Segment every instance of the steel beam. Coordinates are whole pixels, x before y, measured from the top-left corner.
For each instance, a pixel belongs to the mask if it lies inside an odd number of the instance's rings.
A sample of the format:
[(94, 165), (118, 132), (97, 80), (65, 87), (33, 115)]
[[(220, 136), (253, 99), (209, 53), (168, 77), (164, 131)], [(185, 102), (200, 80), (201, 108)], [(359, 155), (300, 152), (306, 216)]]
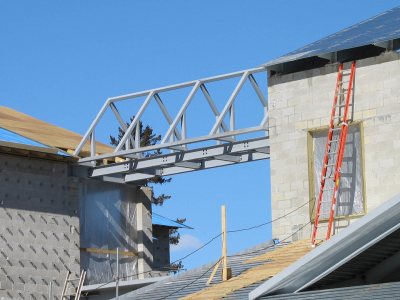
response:
[(180, 121), (188, 106), (192, 100), (201, 84), (201, 82), (197, 81), (193, 87), (190, 93), (184, 102), (180, 109), (178, 113), (161, 142), (161, 143), (165, 143), (169, 138), (172, 132)]
[(225, 155), (220, 155), (213, 157), (217, 160), (219, 160), (231, 162), (239, 162), (241, 161), (241, 157), (239, 156), (231, 155), (223, 154)]
[[(228, 165), (237, 164), (238, 162), (227, 161), (219, 160), (207, 160), (203, 162), (202, 167), (195, 169), (184, 167), (175, 166), (169, 167), (165, 167), (157, 168), (155, 174), (161, 176), (169, 176), (174, 175), (201, 170), (209, 169), (213, 168), (226, 166)], [(262, 160), (270, 158), (268, 154), (258, 153), (245, 153), (247, 154), (242, 154), (240, 159), (240, 163)], [(154, 177), (154, 175), (140, 173), (125, 174), (125, 183), (131, 182), (140, 181)]]
[(135, 127), (140, 127), (140, 119), (145, 111), (145, 110), (149, 104), (155, 93), (154, 92), (150, 92), (143, 103), (138, 112), (135, 116), (133, 121), (132, 121), (130, 125), (125, 132), (124, 136), (121, 139), (115, 150), (115, 152), (121, 150), (123, 146), (127, 139), (131, 136), (132, 132)]
[[(230, 158), (234, 154), (239, 155), (243, 153), (254, 151), (261, 149), (269, 148), (269, 139), (264, 137), (262, 138), (254, 139), (243, 142), (237, 142), (229, 144), (223, 144), (200, 149), (201, 150), (195, 150), (179, 153), (174, 153), (153, 157), (137, 159), (121, 163), (112, 164), (94, 168), (91, 173), (91, 177), (96, 177), (119, 173), (127, 173), (149, 168), (176, 165), (177, 163), (198, 161), (200, 160), (213, 159), (219, 156), (219, 160), (223, 161), (223, 158), (231, 163), (240, 162), (240, 158), (230, 159), (230, 162), (227, 158), (229, 154)], [(261, 153), (267, 155), (270, 153)]]
[(252, 127), (250, 128), (242, 129), (229, 132), (222, 133), (216, 134), (187, 139), (184, 141), (180, 141), (164, 144), (158, 144), (153, 146), (143, 147), (139, 149), (121, 150), (121, 151), (105, 154), (98, 155), (94, 157), (89, 157), (80, 159), (79, 162), (82, 163), (91, 161), (96, 160), (108, 159), (118, 157), (124, 157), (131, 154), (140, 153), (162, 149), (168, 149), (175, 146), (179, 146), (187, 144), (197, 143), (212, 140), (216, 140), (234, 135), (238, 136), (239, 135), (251, 133), (256, 132), (265, 132), (266, 129), (263, 127)]
[[(268, 127), (268, 103), (253, 74), (266, 71), (265, 67), (259, 67), (242, 71), (211, 77), (119, 96), (108, 98), (76, 149), (75, 155), (79, 156), (84, 145), (89, 142), (91, 146), (90, 156), (79, 159), (79, 163), (83, 165), (90, 163), (93, 167), (91, 171), (91, 177), (101, 177), (105, 180), (118, 180), (123, 177), (126, 182), (145, 180), (154, 176), (174, 174), (261, 159), (269, 158)], [(264, 112), (258, 124), (254, 127), (237, 128), (241, 121), (235, 119), (241, 114), (235, 107), (235, 101), (247, 80), (249, 80), (261, 104), (259, 108)], [(108, 108), (112, 111), (124, 133), (116, 148), (111, 153), (96, 154), (95, 130)], [(151, 146), (142, 146), (140, 136), (140, 123), (150, 104), (154, 99), (160, 109), (159, 116), (167, 121), (168, 126), (165, 133), (159, 143)], [(202, 94), (215, 117), (215, 121), (205, 124), (201, 118), (196, 117), (197, 126), (212, 128), (208, 135), (187, 138), (187, 122), (192, 127), (193, 120), (188, 119), (191, 115), (186, 112), (197, 94)], [(210, 83), (226, 80), (240, 78), (220, 112), (206, 86)], [(184, 102), (175, 115), (170, 115), (165, 97), (161, 98), (160, 93), (187, 88), (191, 88), (186, 97)], [(134, 118), (130, 124), (126, 124), (116, 106), (116, 102), (135, 99), (140, 97), (145, 98), (137, 112), (129, 112)], [(260, 138), (248, 139), (246, 135), (250, 133), (259, 133)], [(159, 154), (152, 157), (144, 157), (147, 152), (159, 151)], [(203, 143), (211, 141), (216, 145), (205, 147)], [(126, 161), (121, 163), (111, 163), (119, 158)], [(229, 121), (223, 121), (229, 115)], [(256, 101), (254, 105), (259, 105)]]
[(215, 134), (220, 126), (223, 119), (228, 111), (232, 107), (233, 103), (237, 96), (247, 79), (250, 73), (249, 71), (245, 71), (242, 76), (240, 80), (236, 86), (225, 106), (214, 125), (210, 132), (210, 135)]
[(181, 167), (191, 169), (200, 169), (202, 165), (202, 163), (198, 162), (178, 162), (174, 164), (176, 165), (174, 166)]
[(147, 90), (140, 92), (132, 93), (114, 97), (107, 99), (112, 102), (120, 101), (130, 99), (141, 97), (148, 95), (149, 93), (153, 91), (156, 93), (167, 92), (169, 91), (192, 86), (198, 81), (200, 81), (204, 84), (217, 81), (229, 79), (237, 77), (242, 76), (243, 73), (248, 71), (252, 74), (258, 73), (266, 71), (266, 67), (259, 67), (246, 70), (229, 73), (205, 78), (199, 80), (195, 80), (173, 85), (166, 86), (159, 88), (155, 89)]

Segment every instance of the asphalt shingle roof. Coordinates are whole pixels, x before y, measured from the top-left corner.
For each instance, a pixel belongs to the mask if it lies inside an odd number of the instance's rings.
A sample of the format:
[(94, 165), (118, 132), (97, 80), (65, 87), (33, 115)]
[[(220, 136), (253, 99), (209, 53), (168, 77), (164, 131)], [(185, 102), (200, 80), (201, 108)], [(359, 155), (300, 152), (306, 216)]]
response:
[[(214, 262), (192, 270), (184, 272), (167, 279), (148, 286), (128, 293), (119, 297), (121, 300), (142, 299), (150, 300), (169, 299), (178, 299), (199, 291), (206, 287), (206, 283), (212, 271), (215, 262)], [(282, 246), (274, 246), (273, 240), (257, 245), (257, 246), (238, 253), (228, 259), (229, 265), (232, 269), (233, 276), (237, 276), (247, 270), (260, 265), (264, 262), (258, 261), (250, 263), (245, 263), (246, 260), (256, 257), (267, 251), (271, 251)], [(221, 282), (221, 274), (219, 270), (214, 278), (212, 284), (216, 284)], [(228, 298), (231, 299), (244, 299), (240, 296), (237, 298)], [(199, 279), (195, 281), (196, 278), (200, 278)]]

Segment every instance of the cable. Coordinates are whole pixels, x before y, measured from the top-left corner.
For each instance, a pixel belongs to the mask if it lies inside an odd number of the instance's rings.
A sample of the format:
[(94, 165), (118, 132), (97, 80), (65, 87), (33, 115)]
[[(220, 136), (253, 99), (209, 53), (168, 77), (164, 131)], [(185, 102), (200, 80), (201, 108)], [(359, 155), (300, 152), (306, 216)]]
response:
[(234, 233), (239, 232), (246, 231), (262, 227), (263, 226), (267, 225), (284, 218), (296, 211), (297, 211), (306, 205), (310, 203), (313, 199), (311, 199), (295, 209), (279, 217), (267, 222), (261, 224), (246, 228), (234, 230), (228, 230), (227, 233)]
[(256, 253), (264, 251), (270, 248), (273, 248), (278, 245), (281, 244), (287, 240), (292, 237), (304, 228), (310, 224), (312, 223), (310, 222), (308, 222), (305, 224), (290, 235), (285, 238), (277, 243), (273, 245), (268, 246), (252, 251), (240, 254), (228, 255), (228, 257), (236, 257), (247, 256), (247, 255)]
[[(227, 233), (235, 233), (244, 231), (248, 231), (254, 229), (267, 225), (284, 218), (296, 211), (297, 211), (303, 207), (311, 202), (313, 200), (310, 200), (293, 210), (279, 217), (267, 222), (261, 224), (246, 228), (234, 230), (228, 230)], [(183, 260), (197, 252), (202, 249), (221, 236), (222, 236), (222, 233), (221, 233), (217, 235), (211, 238), (211, 239), (201, 246), (183, 257), (180, 258), (170, 263), (170, 265), (182, 260)]]
[(197, 252), (202, 249), (208, 245), (216, 239), (221, 236), (222, 236), (222, 233), (219, 234), (213, 237), (207, 242), (198, 248), (188, 254), (183, 257), (180, 258), (176, 260), (171, 263), (170, 264), (170, 265), (182, 260), (183, 260)]

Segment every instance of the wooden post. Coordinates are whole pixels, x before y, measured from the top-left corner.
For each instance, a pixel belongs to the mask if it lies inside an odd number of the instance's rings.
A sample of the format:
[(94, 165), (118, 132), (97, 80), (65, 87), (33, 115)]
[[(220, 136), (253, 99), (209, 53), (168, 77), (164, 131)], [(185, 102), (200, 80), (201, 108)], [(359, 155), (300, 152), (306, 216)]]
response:
[(115, 299), (118, 300), (119, 298), (119, 249), (117, 246), (116, 253), (116, 295)]
[(206, 285), (210, 285), (220, 265), (222, 264), (222, 280), (225, 281), (229, 280), (232, 276), (231, 268), (228, 267), (227, 258), (227, 244), (226, 233), (227, 235), (226, 226), (226, 209), (225, 205), (221, 205), (221, 212), (222, 234), (222, 255), (218, 262), (216, 264), (206, 284)]
[(222, 231), (222, 280), (225, 281), (231, 278), (231, 271), (229, 267), (228, 269), (227, 256), (227, 250), (226, 229), (226, 209), (225, 205), (222, 205), (221, 208)]

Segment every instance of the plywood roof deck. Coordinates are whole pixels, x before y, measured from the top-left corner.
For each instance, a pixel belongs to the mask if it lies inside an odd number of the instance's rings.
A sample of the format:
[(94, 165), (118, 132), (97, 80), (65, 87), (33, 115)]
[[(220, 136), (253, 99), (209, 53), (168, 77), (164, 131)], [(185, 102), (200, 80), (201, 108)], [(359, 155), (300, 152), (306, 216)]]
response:
[[(74, 150), (81, 140), (82, 136), (74, 132), (65, 129), (40, 120), (30, 116), (7, 107), (0, 106), (0, 127), (16, 133), (45, 145), (64, 150)], [(96, 142), (96, 150), (99, 154), (112, 152), (113, 148), (102, 143)], [(85, 145), (83, 149), (84, 153), (90, 153), (89, 145)]]
[(293, 263), (312, 250), (309, 239), (295, 242), (285, 246), (280, 247), (273, 251), (270, 251), (266, 253), (248, 260), (244, 263), (250, 263), (262, 261), (266, 261), (262, 265), (252, 268), (229, 280), (206, 288), (196, 293), (187, 296), (180, 299), (189, 300), (221, 299), (238, 290), (249, 286), (258, 282), (264, 281), (275, 275)]

